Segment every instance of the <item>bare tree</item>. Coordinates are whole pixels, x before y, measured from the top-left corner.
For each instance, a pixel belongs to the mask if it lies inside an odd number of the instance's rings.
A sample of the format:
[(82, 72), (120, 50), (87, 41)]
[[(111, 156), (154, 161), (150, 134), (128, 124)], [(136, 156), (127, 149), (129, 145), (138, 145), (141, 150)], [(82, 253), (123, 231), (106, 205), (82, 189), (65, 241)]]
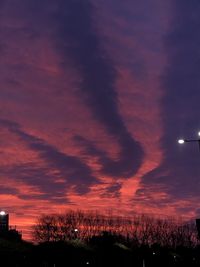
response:
[(174, 218), (167, 219), (163, 219), (145, 215), (136, 215), (131, 218), (128, 218), (110, 215), (105, 215), (94, 212), (73, 211), (71, 210), (64, 214), (44, 215), (39, 218), (33, 228), (33, 237), (35, 241), (39, 242), (62, 241), (72, 240), (77, 238), (85, 241), (89, 241), (91, 237), (100, 235), (104, 232), (108, 232), (113, 235), (118, 236), (123, 236), (126, 240), (134, 245), (140, 246), (141, 245), (151, 245), (156, 243), (162, 246), (175, 247), (182, 245), (185, 246), (194, 246), (198, 241), (196, 228), (194, 223), (186, 223)]

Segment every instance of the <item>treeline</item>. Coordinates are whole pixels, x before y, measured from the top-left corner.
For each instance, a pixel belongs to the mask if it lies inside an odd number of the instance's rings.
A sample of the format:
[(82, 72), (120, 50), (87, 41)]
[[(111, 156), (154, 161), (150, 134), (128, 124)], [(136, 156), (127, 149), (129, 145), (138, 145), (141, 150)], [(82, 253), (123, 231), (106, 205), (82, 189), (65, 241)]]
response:
[(33, 227), (32, 232), (35, 243), (29, 243), (22, 240), (9, 240), (0, 235), (0, 254), (2, 266), (7, 267), (14, 267), (18, 266), (23, 267), (63, 267), (67, 266), (76, 267), (80, 267), (88, 265), (92, 267), (104, 267), (108, 266), (123, 267), (135, 266), (142, 267), (176, 267), (196, 267), (200, 266), (200, 249), (195, 222), (187, 223), (174, 218), (167, 219), (144, 215), (136, 215), (131, 218), (119, 217), (111, 215), (103, 215), (96, 212), (69, 211), (64, 214), (57, 214), (40, 216)]
[(42, 215), (33, 227), (33, 240), (40, 243), (45, 242), (69, 241), (74, 239), (78, 239), (85, 242), (89, 242), (93, 238), (108, 233), (113, 236), (119, 241), (126, 244), (128, 243), (134, 246), (141, 246), (145, 245), (150, 246), (157, 243), (159, 246), (175, 248), (179, 246), (189, 247), (193, 247), (197, 245), (198, 241), (196, 226), (194, 222), (184, 222), (175, 218), (167, 219), (158, 218), (153, 216), (141, 215), (136, 215), (131, 218), (109, 215), (103, 215), (96, 212), (69, 211), (64, 214)]

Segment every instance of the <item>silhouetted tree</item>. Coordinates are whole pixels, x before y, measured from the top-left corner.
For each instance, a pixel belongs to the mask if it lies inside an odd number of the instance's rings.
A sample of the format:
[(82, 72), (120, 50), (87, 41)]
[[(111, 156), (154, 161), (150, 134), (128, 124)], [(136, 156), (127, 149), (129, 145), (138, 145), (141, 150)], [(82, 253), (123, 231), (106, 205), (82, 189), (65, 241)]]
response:
[(117, 216), (108, 216), (100, 214), (96, 212), (69, 211), (64, 214), (42, 215), (33, 227), (33, 234), (34, 240), (38, 242), (65, 241), (76, 239), (87, 241), (91, 240), (91, 237), (102, 235), (103, 232), (109, 233), (114, 236), (123, 237), (128, 242), (135, 246), (158, 244), (161, 246), (176, 247), (181, 245), (191, 247), (197, 244), (197, 231), (194, 223), (185, 223), (180, 220), (170, 219), (163, 219), (145, 215), (136, 215), (131, 218), (125, 218)]

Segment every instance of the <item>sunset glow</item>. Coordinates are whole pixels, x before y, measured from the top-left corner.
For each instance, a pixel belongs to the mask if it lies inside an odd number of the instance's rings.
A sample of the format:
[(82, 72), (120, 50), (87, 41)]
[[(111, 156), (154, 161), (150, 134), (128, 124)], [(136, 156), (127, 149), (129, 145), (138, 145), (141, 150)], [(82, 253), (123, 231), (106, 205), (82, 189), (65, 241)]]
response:
[(0, 208), (10, 215), (10, 223), (22, 231), (24, 239), (31, 239), (31, 227), (41, 214), (62, 213), (70, 209), (95, 210), (104, 213), (111, 211), (115, 214), (130, 216), (135, 213), (160, 214), (166, 216), (183, 216), (193, 218), (199, 215), (200, 185), (199, 151), (192, 145), (181, 147), (185, 139), (177, 140), (182, 136), (191, 136), (199, 126), (199, 49), (199, 17), (198, 12), (200, 8), (198, 1), (193, 2), (182, 0), (162, 2), (158, 0), (140, 1), (99, 0), (95, 1), (83, 0), (42, 0), (0, 1), (1, 35), (0, 51), (1, 55), (0, 122)]

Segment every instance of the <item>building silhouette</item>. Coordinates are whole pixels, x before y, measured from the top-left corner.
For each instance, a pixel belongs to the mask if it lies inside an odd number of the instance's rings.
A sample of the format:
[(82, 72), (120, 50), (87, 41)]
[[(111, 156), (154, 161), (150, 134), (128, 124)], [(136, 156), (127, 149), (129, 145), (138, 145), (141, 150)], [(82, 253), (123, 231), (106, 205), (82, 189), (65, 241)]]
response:
[(0, 211), (0, 232), (8, 231), (9, 229), (9, 214), (6, 214), (5, 211)]
[(21, 240), (22, 238), (22, 233), (16, 230), (16, 227), (13, 227), (9, 225), (9, 214), (4, 211), (0, 211), (0, 238), (2, 238), (12, 240)]

